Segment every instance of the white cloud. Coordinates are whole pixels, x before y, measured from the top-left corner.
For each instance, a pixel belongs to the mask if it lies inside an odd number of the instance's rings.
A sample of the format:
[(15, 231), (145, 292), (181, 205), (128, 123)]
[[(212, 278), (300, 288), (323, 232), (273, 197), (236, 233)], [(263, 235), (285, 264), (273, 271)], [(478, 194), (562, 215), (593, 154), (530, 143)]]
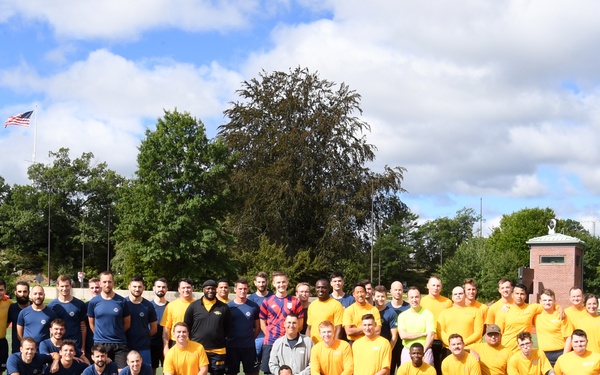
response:
[(83, 40), (90, 39), (123, 40), (135, 40), (144, 32), (157, 29), (175, 28), (191, 32), (210, 31), (225, 31), (247, 27), (251, 17), (257, 16), (259, 2), (255, 0), (227, 0), (221, 1), (199, 0), (155, 0), (133, 1), (107, 0), (99, 2), (74, 0), (62, 1), (50, 4), (42, 0), (19, 2), (3, 4), (4, 10), (8, 16), (0, 18), (0, 22), (7, 22), (18, 15), (28, 20), (40, 22), (47, 22), (59, 38)]

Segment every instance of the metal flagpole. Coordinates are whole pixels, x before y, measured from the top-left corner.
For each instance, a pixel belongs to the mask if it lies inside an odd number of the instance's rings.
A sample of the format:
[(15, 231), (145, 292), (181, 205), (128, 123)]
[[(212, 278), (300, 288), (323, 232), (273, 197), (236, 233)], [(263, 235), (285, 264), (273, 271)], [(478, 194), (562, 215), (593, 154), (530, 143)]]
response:
[(36, 153), (37, 133), (37, 104), (35, 105), (34, 114), (34, 143), (33, 147), (32, 164), (35, 164)]

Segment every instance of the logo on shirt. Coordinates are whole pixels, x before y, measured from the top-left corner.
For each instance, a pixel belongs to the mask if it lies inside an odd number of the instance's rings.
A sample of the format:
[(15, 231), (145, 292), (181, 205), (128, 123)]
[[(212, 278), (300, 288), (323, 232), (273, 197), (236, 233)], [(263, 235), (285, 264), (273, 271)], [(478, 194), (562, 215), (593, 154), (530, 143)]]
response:
[(39, 322), (44, 325), (45, 325), (47, 321), (44, 319), (43, 319)]
[(251, 315), (251, 314), (249, 311), (244, 314), (248, 317), (252, 316)]
[(215, 311), (214, 314), (217, 315), (222, 315), (221, 311)]
[(290, 301), (288, 302), (287, 303), (287, 307), (288, 309), (292, 309), (293, 305), (291, 301)]
[(144, 317), (145, 316), (144, 312), (140, 312), (139, 315), (140, 317)]
[(70, 314), (69, 315), (72, 317), (76, 314), (72, 311), (68, 313)]
[(115, 313), (119, 312), (119, 310), (116, 306), (113, 310)]

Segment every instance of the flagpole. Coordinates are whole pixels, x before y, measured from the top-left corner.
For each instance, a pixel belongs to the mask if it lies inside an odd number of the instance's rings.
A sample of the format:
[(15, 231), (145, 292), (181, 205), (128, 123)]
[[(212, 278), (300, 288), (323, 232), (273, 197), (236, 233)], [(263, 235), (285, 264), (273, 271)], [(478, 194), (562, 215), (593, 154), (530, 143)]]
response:
[(35, 105), (34, 114), (34, 142), (33, 147), (32, 164), (35, 164), (36, 153), (37, 133), (37, 104)]

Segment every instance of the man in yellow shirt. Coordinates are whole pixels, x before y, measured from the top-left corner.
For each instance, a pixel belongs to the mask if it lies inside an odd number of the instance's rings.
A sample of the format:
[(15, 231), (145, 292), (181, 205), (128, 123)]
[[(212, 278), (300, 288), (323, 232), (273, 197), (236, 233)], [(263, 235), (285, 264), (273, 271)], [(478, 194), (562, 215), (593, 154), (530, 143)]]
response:
[(577, 322), (580, 318), (587, 317), (588, 313), (583, 303), (583, 293), (580, 287), (575, 286), (570, 289), (569, 294), (569, 298), (571, 305), (567, 308), (564, 311), (567, 316), (571, 322)]
[(483, 375), (505, 375), (509, 358), (512, 356), (512, 351), (501, 344), (501, 332), (499, 327), (494, 324), (489, 324), (486, 329), (485, 342), (475, 343), (467, 347), (474, 356), (479, 359), (480, 363), (481, 371)]
[(529, 332), (521, 332), (517, 335), (518, 347), (520, 348), (520, 352), (513, 354), (509, 360), (507, 370), (507, 375), (548, 375), (552, 371), (552, 367), (550, 364), (543, 351), (538, 349), (532, 349), (533, 343), (531, 335)]
[(513, 289), (512, 299), (513, 303), (506, 312), (500, 311), (497, 316), (495, 324), (499, 326), (502, 331), (502, 344), (510, 349), (515, 353), (518, 351), (517, 336), (521, 332), (530, 332), (533, 324), (534, 317), (544, 311), (540, 304), (532, 304), (530, 305), (525, 302), (527, 294), (526, 286), (522, 284), (517, 284)]
[(496, 315), (505, 305), (512, 304), (513, 300), (512, 299), (513, 286), (512, 281), (506, 278), (501, 278), (498, 283), (498, 291), (500, 294), (501, 298), (490, 306), (488, 309), (485, 324), (496, 324)]
[[(428, 293), (421, 300), (421, 306), (422, 306), (433, 314), (435, 320), (436, 322), (441, 312), (445, 309), (452, 307), (452, 301), (441, 295), (442, 287), (442, 282), (440, 278), (436, 276), (433, 276), (429, 278), (427, 285)], [(444, 350), (441, 338), (436, 336), (432, 345), (432, 349), (436, 371), (438, 374), (441, 373), (441, 362), (444, 356)]]
[(471, 306), (476, 308), (480, 310), (482, 317), (484, 324), (487, 316), (488, 306), (485, 304), (480, 302), (476, 300), (477, 294), (477, 284), (473, 278), (467, 278), (464, 283), (463, 287), (465, 291), (465, 300), (466, 306)]
[(334, 325), (329, 321), (325, 320), (318, 325), (318, 329), (321, 340), (311, 349), (310, 362), (310, 371), (311, 375), (352, 375), (354, 371), (354, 366), (353, 362), (352, 349), (348, 343), (337, 338), (334, 333)]
[(164, 375), (206, 375), (208, 372), (208, 366), (209, 362), (205, 351), (202, 345), (188, 339), (189, 332), (186, 324), (182, 322), (177, 322), (173, 328), (173, 333), (175, 340), (175, 345), (166, 353), (163, 371)]
[(179, 280), (178, 286), (179, 298), (176, 300), (169, 303), (165, 308), (160, 325), (163, 326), (163, 343), (164, 347), (163, 350), (165, 356), (174, 340), (172, 329), (176, 323), (184, 321), (184, 317), (188, 306), (194, 301), (193, 294), (193, 282), (191, 279), (183, 278)]
[(571, 336), (571, 340), (573, 351), (560, 356), (557, 361), (554, 368), (555, 375), (571, 374), (584, 375), (595, 375), (600, 374), (600, 353), (595, 353), (587, 350), (587, 334), (582, 330), (576, 329)]
[(340, 303), (330, 296), (330, 282), (326, 279), (319, 279), (315, 285), (315, 290), (318, 298), (312, 302), (308, 307), (307, 327), (306, 336), (310, 336), (315, 344), (321, 340), (320, 333), (318, 327), (324, 321), (328, 321), (332, 323), (334, 327), (334, 338), (341, 338), (342, 323), (343, 323), (344, 308)]
[(396, 375), (437, 375), (434, 367), (428, 364), (423, 361), (424, 353), (424, 348), (422, 344), (418, 343), (413, 343), (410, 347), (409, 351), (411, 360), (412, 361), (404, 363), (397, 369)]
[(9, 353), (8, 342), (6, 338), (6, 334), (8, 322), (8, 313), (10, 306), (12, 302), (6, 295), (7, 288), (6, 281), (0, 278), (0, 371), (3, 371), (5, 368)]
[(454, 304), (451, 308), (443, 310), (439, 315), (437, 323), (437, 335), (442, 341), (445, 347), (449, 347), (448, 337), (453, 333), (459, 333), (464, 339), (464, 344), (469, 345), (474, 343), (481, 342), (483, 330), (483, 320), (480, 310), (471, 306), (466, 306), (465, 297), (465, 292), (462, 286), (456, 286), (452, 292), (452, 300)]
[(354, 341), (364, 336), (364, 331), (362, 328), (362, 317), (366, 314), (373, 314), (377, 324), (375, 329), (379, 335), (381, 328), (381, 321), (379, 312), (377, 308), (367, 302), (366, 297), (366, 289), (365, 284), (357, 283), (353, 285), (353, 295), (356, 301), (353, 303), (344, 310), (343, 323), (344, 328), (349, 340)]
[(363, 336), (354, 342), (352, 348), (354, 363), (354, 375), (389, 375), (391, 360), (391, 348), (389, 341), (379, 335), (378, 325), (373, 314), (367, 313), (362, 318), (362, 324)]
[(451, 354), (444, 359), (442, 363), (442, 375), (481, 375), (481, 371), (480, 364), (474, 356), (464, 350), (464, 342), (462, 337), (458, 334), (451, 334), (449, 338), (449, 346)]

